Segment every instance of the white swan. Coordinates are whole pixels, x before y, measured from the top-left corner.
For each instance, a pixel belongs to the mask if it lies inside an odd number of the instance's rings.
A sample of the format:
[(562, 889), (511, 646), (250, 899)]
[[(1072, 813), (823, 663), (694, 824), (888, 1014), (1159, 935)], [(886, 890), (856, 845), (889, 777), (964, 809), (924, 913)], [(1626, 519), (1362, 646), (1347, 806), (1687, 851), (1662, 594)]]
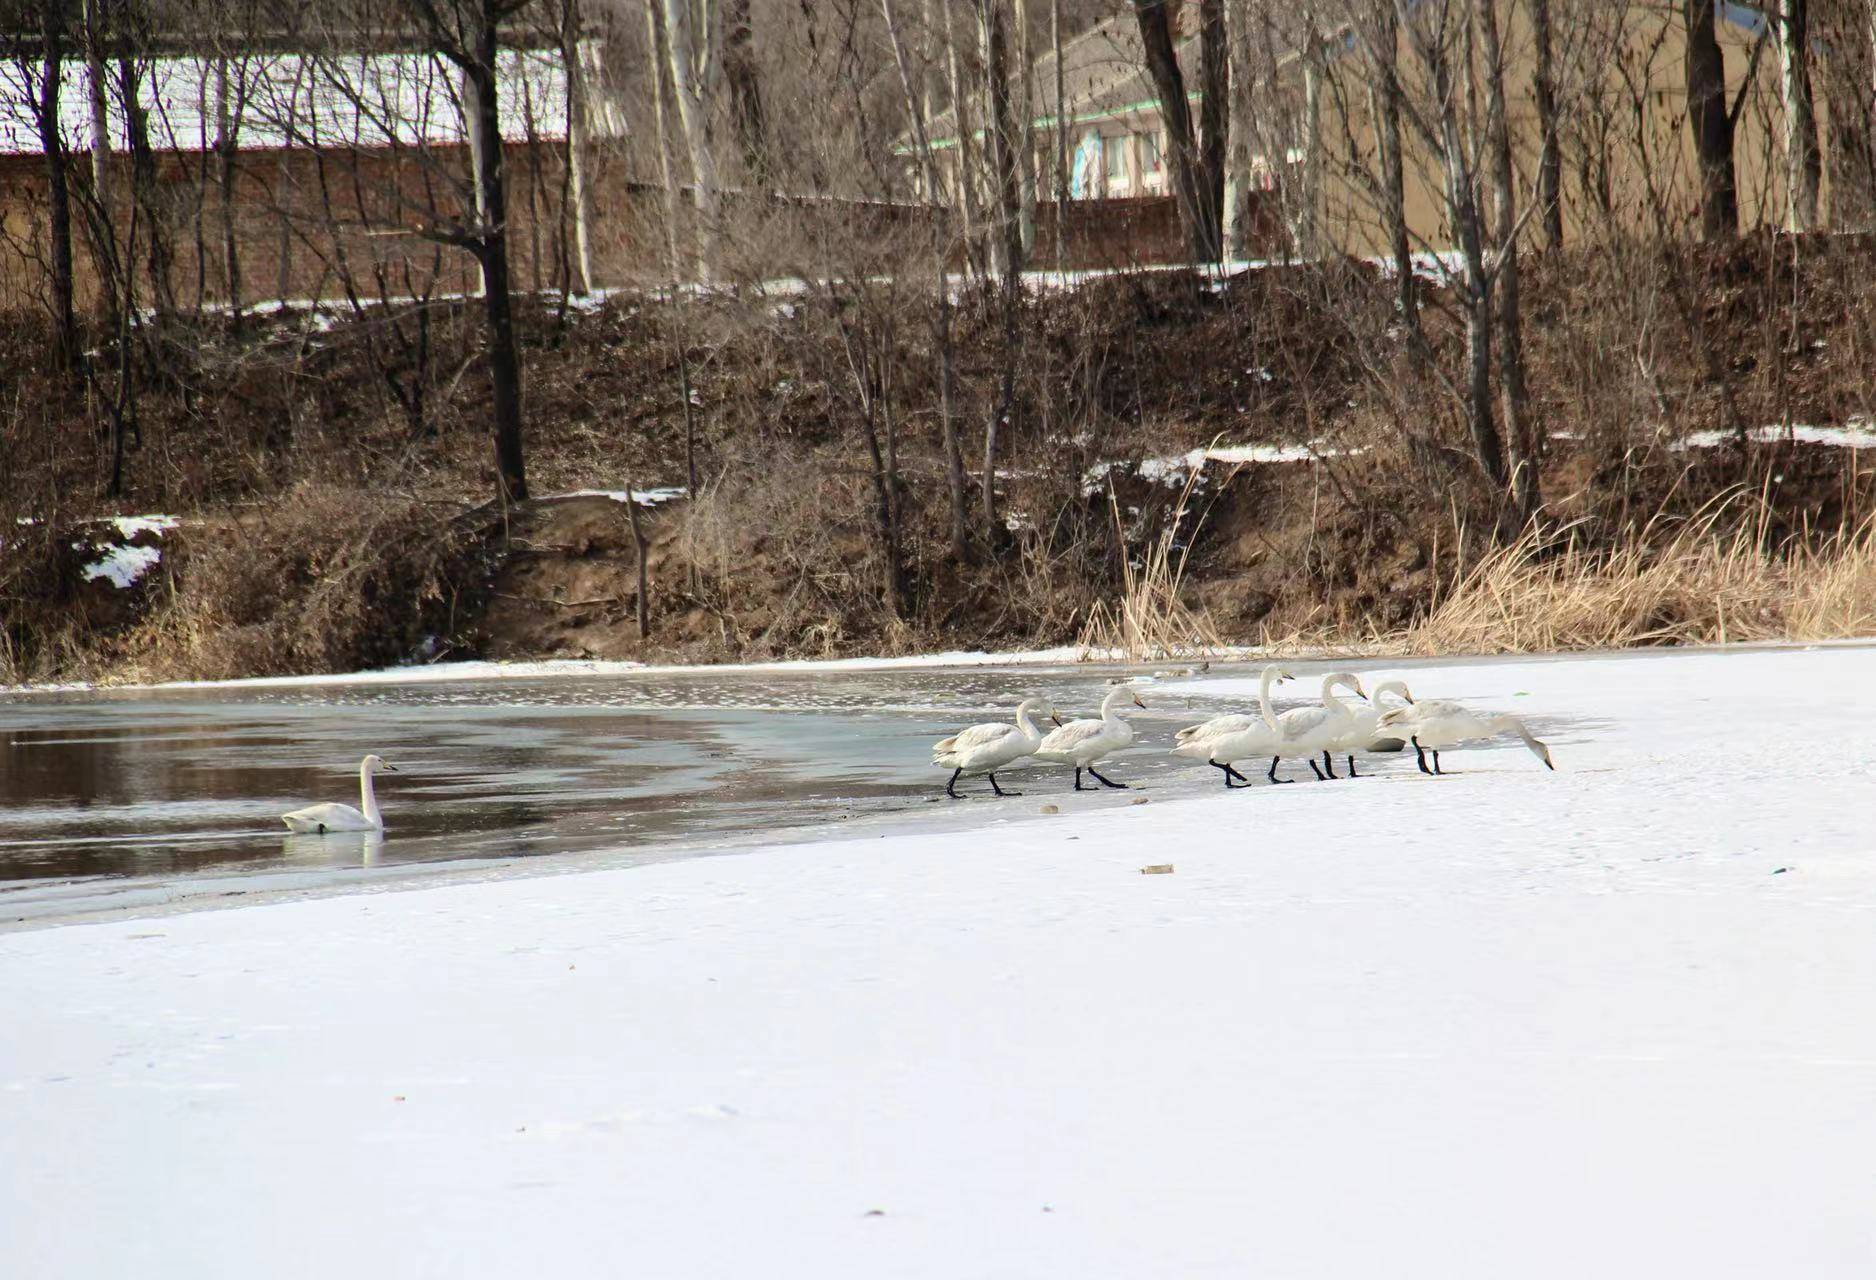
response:
[[(1385, 709), (1378, 704), (1384, 694), (1394, 694), (1410, 707), (1415, 701), (1406, 684), (1398, 680), (1389, 680), (1377, 684), (1368, 705), (1352, 710), (1349, 730), (1335, 746), (1336, 750), (1346, 753), (1349, 777), (1357, 777), (1354, 753), (1372, 751), (1378, 736), (1377, 730), (1379, 721)], [(1332, 761), (1325, 750), (1325, 767), (1332, 769)]]
[(1336, 778), (1326, 752), (1349, 733), (1356, 716), (1355, 710), (1342, 701), (1335, 691), (1338, 687), (1346, 688), (1366, 701), (1367, 695), (1358, 677), (1349, 672), (1333, 672), (1324, 677), (1320, 705), (1294, 708), (1277, 717), (1280, 734), (1269, 775), (1271, 781), (1276, 782), (1275, 769), (1282, 755), (1304, 755), (1319, 780), (1325, 780), (1324, 771), (1316, 765), (1315, 754), (1321, 750), (1330, 766), (1326, 778)]
[(1236, 713), (1220, 716), (1178, 732), (1172, 754), (1186, 758), (1202, 759), (1222, 771), (1226, 788), (1234, 787), (1233, 779), (1248, 786), (1250, 781), (1232, 767), (1236, 761), (1273, 754), (1281, 731), (1269, 696), (1273, 683), (1294, 678), (1288, 670), (1275, 665), (1265, 667), (1260, 681), (1259, 712), (1255, 714)]
[(1058, 725), (1062, 723), (1045, 698), (1031, 697), (1023, 700), (1016, 709), (1014, 723), (994, 722), (975, 725), (936, 743), (933, 748), (933, 763), (954, 770), (946, 785), (946, 793), (953, 798), (961, 798), (953, 787), (959, 777), (985, 775), (998, 796), (1021, 794), (1002, 791), (995, 778), (996, 770), (1034, 753), (1044, 737), (1030, 720), (1032, 714), (1045, 714)]
[[(1490, 738), (1507, 731), (1515, 733), (1548, 768), (1555, 769), (1548, 747), (1533, 736), (1520, 718), (1508, 714), (1489, 716), (1472, 711), (1457, 702), (1446, 700), (1424, 700), (1407, 707), (1390, 710), (1380, 717), (1378, 728), (1405, 734), (1415, 748), (1419, 767), (1422, 772), (1440, 775), (1439, 750), (1470, 741)], [(1434, 759), (1430, 770), (1425, 760), (1429, 751)]]
[(360, 779), (362, 810), (344, 804), (324, 803), (310, 806), (282, 815), (286, 826), (294, 832), (323, 835), (330, 832), (383, 831), (384, 823), (376, 799), (372, 779), (375, 771), (398, 772), (395, 767), (376, 754), (370, 754), (362, 760), (359, 771)]
[(1076, 791), (1095, 789), (1082, 787), (1081, 776), (1084, 769), (1103, 786), (1126, 790), (1125, 784), (1110, 781), (1093, 768), (1093, 762), (1132, 743), (1135, 736), (1133, 729), (1119, 713), (1119, 708), (1128, 703), (1144, 709), (1144, 705), (1131, 686), (1122, 684), (1112, 689), (1103, 700), (1100, 718), (1076, 719), (1056, 729), (1044, 738), (1035, 751), (1036, 758), (1074, 766)]

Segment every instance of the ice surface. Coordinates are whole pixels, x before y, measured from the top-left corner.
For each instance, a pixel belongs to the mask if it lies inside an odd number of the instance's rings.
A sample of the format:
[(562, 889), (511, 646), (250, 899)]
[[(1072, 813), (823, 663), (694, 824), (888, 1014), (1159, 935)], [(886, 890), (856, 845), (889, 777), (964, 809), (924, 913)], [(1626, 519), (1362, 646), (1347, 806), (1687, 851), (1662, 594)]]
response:
[(970, 831), (820, 843), (634, 869), (350, 897), (0, 936), (10, 1007), (0, 1023), (0, 1236), (19, 1275), (526, 1275), (1016, 1277), (1867, 1277), (1876, 1254), (1876, 754), (1876, 652), (1841, 648), (1503, 663), (1415, 670), (1414, 691), (1520, 712), (1551, 739), (1560, 772), (1544, 772), (1518, 744), (1446, 755), (1454, 776), (1311, 783), (1093, 811), (1039, 780)]

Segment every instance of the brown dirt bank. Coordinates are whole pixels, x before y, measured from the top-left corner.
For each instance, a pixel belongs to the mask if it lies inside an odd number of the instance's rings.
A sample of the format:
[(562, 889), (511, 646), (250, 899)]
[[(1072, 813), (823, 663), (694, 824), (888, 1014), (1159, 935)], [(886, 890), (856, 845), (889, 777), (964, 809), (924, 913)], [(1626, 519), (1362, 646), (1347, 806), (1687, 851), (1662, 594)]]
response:
[[(1412, 643), (1405, 629), (1445, 608), (1449, 635), (1489, 648), (1496, 632), (1452, 623), (1455, 592), (1512, 589), (1476, 572), (1492, 550), (1490, 503), (1465, 455), (1465, 428), (1439, 375), (1457, 360), (1458, 332), (1437, 289), (1424, 310), (1433, 371), (1412, 366), (1375, 272), (1349, 266), (1261, 271), (1216, 288), (1170, 273), (1117, 277), (1026, 299), (1015, 404), (997, 463), (1001, 526), (985, 532), (976, 484), (997, 388), (1000, 330), (988, 299), (968, 293), (958, 309), (956, 417), (971, 467), (972, 555), (951, 551), (931, 306), (909, 285), (854, 285), (836, 297), (713, 299), (676, 306), (621, 297), (588, 315), (534, 307), (526, 325), (530, 480), (536, 493), (684, 485), (694, 455), (699, 494), (643, 510), (651, 638), (637, 636), (637, 552), (626, 505), (603, 498), (538, 499), (503, 514), (483, 505), (489, 484), (473, 316), (452, 304), (167, 331), (171, 363), (139, 372), (136, 439), (115, 497), (95, 406), (34, 356), (37, 328), (15, 317), (0, 360), (11, 396), (0, 464), (0, 678), (215, 676), (341, 669), (445, 655), (645, 657), (686, 661), (1068, 643), (1163, 550), (1182, 573), (1173, 595), (1221, 639)], [(1876, 362), (1876, 249), (1854, 238), (1767, 239), (1612, 264), (1608, 254), (1537, 257), (1527, 280), (1531, 385), (1547, 436), (1544, 532), (1521, 551), (1529, 566), (1567, 564), (1574, 576), (1662, 569), (1696, 542), (1769, 565), (1752, 617), (1717, 624), (1713, 601), (1653, 599), (1620, 637), (1660, 642), (1825, 625), (1787, 623), (1773, 578), (1867, 545), (1833, 537), (1867, 517), (1876, 454), (1742, 432), (1779, 423), (1841, 424), (1870, 413)], [(161, 562), (128, 590), (83, 575), (111, 531), (83, 522), (110, 511), (175, 513), (183, 526), (132, 540), (160, 547)], [(1314, 460), (1210, 465), (1187, 492), (1182, 469), (1145, 464), (1211, 443), (1311, 445)], [(891, 590), (867, 430), (890, 456), (902, 589)], [(1576, 644), (1594, 628), (1505, 628), (1505, 634)], [(1689, 449), (1688, 434), (1719, 430), (1727, 443)], [(1830, 626), (1861, 626), (1851, 606)]]

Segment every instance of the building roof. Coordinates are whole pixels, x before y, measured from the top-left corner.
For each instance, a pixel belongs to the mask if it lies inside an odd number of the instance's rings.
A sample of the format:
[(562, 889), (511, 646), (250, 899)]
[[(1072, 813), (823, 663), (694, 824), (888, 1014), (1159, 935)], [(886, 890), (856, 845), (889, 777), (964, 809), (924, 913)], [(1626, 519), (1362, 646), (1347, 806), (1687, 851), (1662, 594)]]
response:
[[(460, 72), (439, 56), (411, 51), (322, 55), (272, 53), (233, 57), (226, 62), (233, 128), (238, 149), (261, 150), (291, 147), (360, 148), (457, 144), (464, 140), (460, 103)], [(136, 98), (146, 111), (151, 144), (158, 151), (198, 152), (217, 146), (220, 62), (197, 54), (146, 59)], [(565, 138), (567, 129), (566, 75), (558, 51), (505, 49), (498, 54), (500, 130), (508, 140)], [(45, 64), (33, 59), (0, 60), (0, 154), (38, 154), (41, 148), (34, 105)], [(86, 150), (90, 139), (90, 82), (82, 60), (65, 60), (60, 77), (61, 131), (68, 149)], [(128, 149), (123, 95), (113, 73), (107, 72), (107, 108), (113, 149)], [(595, 132), (618, 131), (597, 119)], [(583, 61), (597, 53), (582, 46)]]

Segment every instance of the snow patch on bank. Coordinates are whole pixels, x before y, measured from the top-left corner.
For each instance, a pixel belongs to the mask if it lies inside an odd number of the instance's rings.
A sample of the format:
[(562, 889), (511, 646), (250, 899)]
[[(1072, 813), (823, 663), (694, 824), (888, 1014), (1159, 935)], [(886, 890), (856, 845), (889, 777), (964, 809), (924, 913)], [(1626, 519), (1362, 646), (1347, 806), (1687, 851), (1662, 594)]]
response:
[(74, 550), (95, 552), (99, 557), (83, 567), (82, 574), (85, 581), (108, 580), (116, 589), (128, 589), (136, 585), (162, 561), (162, 548), (146, 544), (134, 546), (129, 540), (144, 536), (159, 538), (181, 525), (176, 516), (158, 515), (114, 516), (90, 523), (111, 525), (123, 541), (78, 541), (71, 544)]
[[(1790, 441), (1859, 450), (1876, 448), (1876, 419), (1853, 418), (1841, 426), (1822, 426), (1807, 424), (1772, 424), (1750, 429), (1746, 433), (1749, 440), (1756, 443), (1775, 444)], [(1691, 433), (1668, 446), (1673, 451), (1722, 447), (1733, 444), (1737, 433), (1725, 430), (1707, 430)]]

